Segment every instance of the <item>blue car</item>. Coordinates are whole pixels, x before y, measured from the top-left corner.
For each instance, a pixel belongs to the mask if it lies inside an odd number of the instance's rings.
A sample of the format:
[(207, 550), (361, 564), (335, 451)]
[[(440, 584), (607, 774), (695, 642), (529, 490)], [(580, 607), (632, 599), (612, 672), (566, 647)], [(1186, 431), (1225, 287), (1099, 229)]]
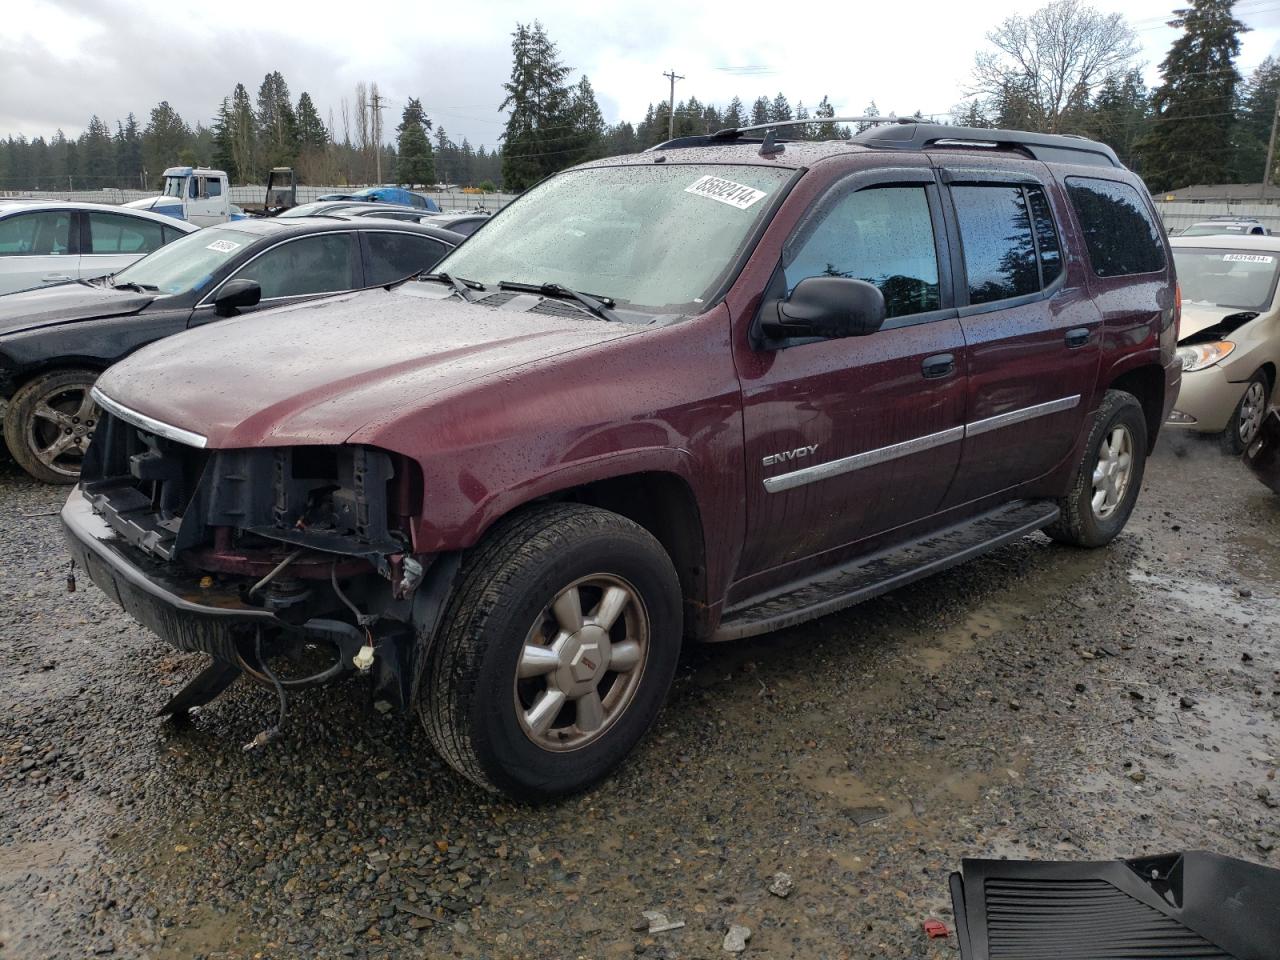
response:
[(321, 201), (338, 200), (352, 201), (379, 202), (411, 206), (429, 212), (440, 212), (440, 208), (432, 199), (397, 186), (380, 186), (364, 188), (350, 193), (337, 193), (325, 195), (316, 199)]

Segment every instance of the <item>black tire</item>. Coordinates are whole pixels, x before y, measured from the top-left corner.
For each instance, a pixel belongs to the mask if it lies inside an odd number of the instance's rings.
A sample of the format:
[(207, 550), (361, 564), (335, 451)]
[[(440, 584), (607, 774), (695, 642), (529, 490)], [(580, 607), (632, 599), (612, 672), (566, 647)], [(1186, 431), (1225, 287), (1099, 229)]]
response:
[[(80, 459), (91, 438), (97, 415), (96, 407), (88, 417), (80, 416), (79, 403), (71, 397), (87, 397), (98, 376), (98, 371), (83, 369), (63, 369), (44, 374), (23, 385), (13, 396), (5, 412), (4, 423), (5, 442), (13, 459), (33, 478), (47, 483), (70, 484), (78, 480)], [(51, 459), (41, 457), (41, 443), (57, 437), (63, 429), (74, 442), (66, 451)], [(67, 417), (66, 425), (60, 425), (36, 416), (36, 411), (51, 399)]]
[[(1059, 500), (1060, 517), (1044, 531), (1055, 541), (1081, 547), (1095, 548), (1107, 544), (1118, 535), (1129, 518), (1141, 488), (1147, 452), (1147, 424), (1142, 406), (1132, 394), (1117, 390), (1108, 390), (1100, 406), (1067, 495)], [(1128, 430), (1131, 448), (1130, 472), (1124, 489), (1117, 501), (1103, 517), (1092, 505), (1095, 494), (1093, 477), (1105, 440), (1109, 441), (1119, 426)]]
[[(657, 719), (676, 669), (682, 634), (682, 602), (678, 579), (670, 558), (652, 535), (628, 519), (601, 509), (575, 504), (546, 504), (529, 508), (499, 522), (465, 558), (439, 631), (425, 659), (416, 707), (432, 744), (451, 766), (478, 785), (524, 800), (548, 799), (582, 790), (608, 773), (635, 747)], [(602, 730), (579, 748), (564, 750), (544, 748), (524, 729), (517, 705), (517, 665), (531, 630), (553, 599), (566, 587), (601, 572), (631, 585), (648, 624), (647, 651), (628, 699)]]
[[(1260, 369), (1249, 380), (1244, 393), (1235, 408), (1226, 428), (1220, 436), (1220, 442), (1224, 451), (1233, 456), (1241, 456), (1248, 445), (1257, 436), (1257, 432), (1266, 413), (1270, 397), (1271, 385), (1266, 373)], [(1257, 394), (1261, 390), (1260, 406), (1245, 420), (1245, 410), (1247, 402), (1252, 408), (1259, 403)]]

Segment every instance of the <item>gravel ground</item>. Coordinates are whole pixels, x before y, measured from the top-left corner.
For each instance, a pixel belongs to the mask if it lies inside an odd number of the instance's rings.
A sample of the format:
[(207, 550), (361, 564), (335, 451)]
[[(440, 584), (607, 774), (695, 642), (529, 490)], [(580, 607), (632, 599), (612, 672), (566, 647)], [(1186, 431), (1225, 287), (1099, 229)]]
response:
[[(1161, 442), (1130, 527), (1109, 549), (1084, 553), (1055, 546), (1040, 535), (851, 611), (754, 641), (688, 650), (658, 729), (618, 774), (586, 795), (550, 806), (516, 806), (467, 786), (435, 757), (415, 721), (375, 712), (359, 682), (295, 698), (288, 736), (258, 753), (240, 750), (274, 715), (270, 692), (240, 683), (184, 730), (151, 718), (165, 698), (201, 667), (197, 657), (170, 652), (82, 579), (78, 593), (64, 593), (65, 562), (55, 513), (66, 491), (30, 483), (10, 465), (0, 465), (0, 949), (5, 958), (118, 957), (719, 957), (730, 924), (751, 929), (745, 956), (938, 958), (955, 953), (955, 938), (928, 941), (920, 929), (926, 917), (951, 921), (946, 877), (966, 855), (1087, 860), (1201, 847), (1280, 866), (1280, 727), (1280, 500), (1208, 444)], [(649, 934), (641, 914), (658, 909), (683, 928)], [(766, 890), (779, 870), (795, 881), (785, 899)]]

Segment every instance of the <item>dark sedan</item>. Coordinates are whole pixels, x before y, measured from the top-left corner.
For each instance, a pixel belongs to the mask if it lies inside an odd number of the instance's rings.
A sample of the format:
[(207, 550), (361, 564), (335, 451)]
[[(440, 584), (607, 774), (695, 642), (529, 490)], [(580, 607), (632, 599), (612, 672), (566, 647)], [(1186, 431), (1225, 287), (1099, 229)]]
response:
[(8, 401), (4, 413), (4, 438), (13, 457), (32, 477), (49, 482), (73, 483), (97, 419), (90, 389), (101, 371), (147, 343), (227, 316), (390, 283), (429, 269), (464, 238), (458, 234), (431, 226), (370, 218), (328, 217), (248, 220), (207, 228), (179, 239), (112, 276), (0, 296), (0, 397)]

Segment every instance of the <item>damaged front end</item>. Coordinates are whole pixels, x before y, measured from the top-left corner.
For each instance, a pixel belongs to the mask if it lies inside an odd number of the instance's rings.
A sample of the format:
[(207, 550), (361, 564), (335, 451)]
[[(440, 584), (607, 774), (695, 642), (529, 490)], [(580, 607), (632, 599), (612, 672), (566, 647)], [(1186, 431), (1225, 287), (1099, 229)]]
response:
[(211, 699), (242, 673), (279, 691), (283, 716), (286, 691), (327, 684), (355, 673), (370, 673), (378, 707), (403, 709), (409, 704), (418, 636), (430, 636), (457, 557), (414, 554), (410, 522), (422, 501), (420, 473), (410, 459), (360, 445), (207, 450), (201, 439), (110, 407), (102, 415), (77, 487), (61, 512), (73, 558), (99, 587), (139, 621), (178, 649), (208, 653), (215, 662), (161, 711), (179, 716)]

